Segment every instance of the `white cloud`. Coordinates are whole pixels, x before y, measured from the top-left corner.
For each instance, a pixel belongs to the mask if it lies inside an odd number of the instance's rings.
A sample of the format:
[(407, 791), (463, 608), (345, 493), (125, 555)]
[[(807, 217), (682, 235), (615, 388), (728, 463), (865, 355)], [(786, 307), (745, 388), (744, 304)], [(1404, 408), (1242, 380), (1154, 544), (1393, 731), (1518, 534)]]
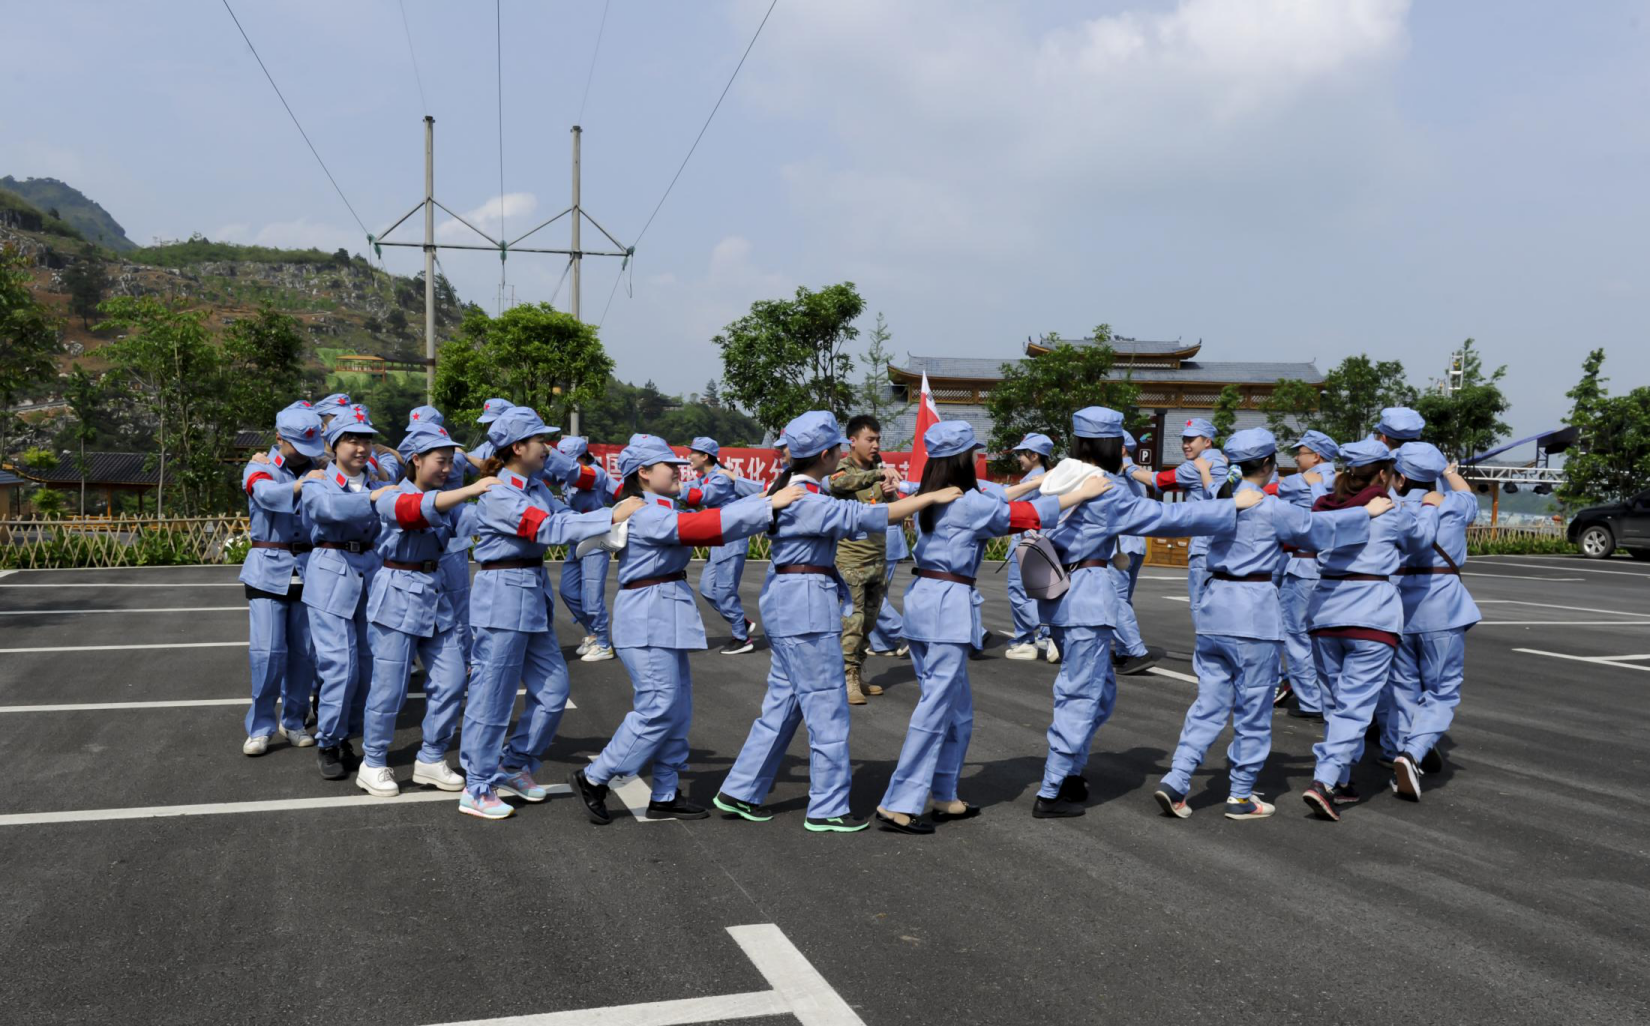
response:
[[(502, 233), (507, 231), (512, 239), (534, 227), (537, 222), (530, 219), (539, 206), (536, 195), (530, 192), (505, 193), (502, 198), (496, 195), (469, 211), (461, 211), (460, 216), (471, 225), (495, 239), (500, 239)], [(439, 242), (458, 242), (469, 244), (486, 245), (485, 241), (458, 220), (450, 218), (437, 222), (436, 237)], [(403, 225), (394, 235), (400, 240), (407, 228)], [(422, 223), (415, 226), (421, 233)], [(416, 216), (408, 221), (417, 220)]]

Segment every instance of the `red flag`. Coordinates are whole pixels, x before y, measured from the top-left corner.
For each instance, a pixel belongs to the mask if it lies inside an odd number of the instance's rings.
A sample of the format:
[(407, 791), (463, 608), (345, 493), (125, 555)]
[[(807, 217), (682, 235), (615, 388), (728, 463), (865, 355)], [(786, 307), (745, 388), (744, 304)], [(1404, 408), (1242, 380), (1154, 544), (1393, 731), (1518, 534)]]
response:
[(906, 473), (907, 480), (920, 483), (927, 457), (924, 435), (928, 428), (941, 420), (931, 395), (928, 380), (924, 371), (921, 386), (920, 403), (915, 426), (915, 435), (912, 445), (911, 454)]

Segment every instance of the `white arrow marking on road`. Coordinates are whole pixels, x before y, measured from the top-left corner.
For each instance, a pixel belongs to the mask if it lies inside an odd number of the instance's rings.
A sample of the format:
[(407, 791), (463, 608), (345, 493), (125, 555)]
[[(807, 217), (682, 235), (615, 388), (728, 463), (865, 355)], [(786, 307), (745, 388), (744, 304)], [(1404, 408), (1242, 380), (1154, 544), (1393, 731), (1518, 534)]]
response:
[(729, 933), (773, 989), (754, 992), (448, 1023), (438, 1026), (684, 1026), (706, 1022), (790, 1015), (803, 1026), (865, 1026), (864, 1022), (774, 924), (728, 927)]
[(1639, 656), (1616, 657), (1596, 656), (1581, 656), (1527, 648), (1514, 648), (1512, 651), (1574, 661), (1650, 672), (1650, 666), (1636, 665), (1632, 662), (1620, 661), (1626, 659), (1639, 659), (1645, 657)]

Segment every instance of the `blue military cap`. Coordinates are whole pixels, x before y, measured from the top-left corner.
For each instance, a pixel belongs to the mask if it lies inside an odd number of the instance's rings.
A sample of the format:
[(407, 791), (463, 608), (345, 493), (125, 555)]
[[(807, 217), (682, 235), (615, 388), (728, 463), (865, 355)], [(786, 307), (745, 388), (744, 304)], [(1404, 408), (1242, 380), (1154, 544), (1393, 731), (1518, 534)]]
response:
[(496, 453), (502, 456), (504, 451), (515, 442), (538, 436), (548, 436), (558, 429), (545, 424), (534, 409), (524, 406), (512, 406), (500, 413), (488, 428), (488, 439), (493, 443)]
[(1425, 427), (1425, 421), (1419, 413), (1412, 409), (1404, 407), (1391, 407), (1383, 409), (1375, 431), (1395, 441), (1410, 441), (1418, 439)]
[(1419, 483), (1436, 481), (1443, 473), (1448, 464), (1448, 458), (1435, 446), (1427, 442), (1409, 441), (1392, 451), (1396, 469), (1409, 481)]
[(618, 466), (620, 478), (627, 478), (640, 469), (662, 463), (685, 465), (688, 461), (678, 456), (663, 439), (653, 435), (638, 434), (632, 436), (632, 441), (619, 453)]
[(334, 416), (341, 412), (341, 407), (347, 407), (351, 405), (351, 397), (345, 393), (335, 393), (325, 397), (316, 404), (317, 412), (323, 416)]
[(707, 436), (700, 436), (694, 438), (689, 446), (690, 450), (702, 453), (713, 458), (719, 458), (720, 444), (714, 439)]
[(1304, 447), (1310, 450), (1326, 460), (1334, 461), (1339, 456), (1340, 448), (1334, 440), (1322, 432), (1314, 430), (1307, 430), (1293, 446), (1297, 450)]
[(476, 424), (490, 424), (496, 421), (498, 417), (515, 405), (511, 401), (496, 397), (487, 399), (484, 403), (481, 414), (477, 419)]
[(1339, 458), (1348, 467), (1358, 467), (1393, 459), (1393, 451), (1383, 443), (1372, 438), (1366, 438), (1339, 447)]
[(289, 411), (298, 410), (306, 410), (315, 411), (315, 404), (307, 400), (300, 399), (291, 403), (283, 409)]
[(367, 408), (361, 405), (352, 405), (336, 412), (326, 429), (325, 435), (327, 443), (334, 443), (345, 434), (356, 434), (369, 435), (378, 433), (376, 428), (372, 425)]
[(628, 438), (627, 445), (638, 445), (655, 436), (645, 433), (634, 433)]
[(1223, 450), (1229, 461), (1235, 463), (1264, 458), (1275, 454), (1277, 449), (1276, 440), (1272, 432), (1263, 428), (1251, 428), (1234, 432), (1225, 442)]
[(971, 451), (982, 446), (977, 440), (972, 426), (967, 421), (938, 421), (924, 432), (924, 443), (928, 458), (944, 458)]
[(278, 413), (275, 424), (277, 435), (289, 443), (301, 454), (312, 459), (320, 457), (324, 453), (323, 438), (323, 428), (319, 416), (305, 403), (301, 408), (296, 404)]
[(793, 460), (802, 460), (816, 455), (835, 445), (840, 445), (847, 442), (834, 415), (828, 411), (810, 411), (793, 419), (786, 425), (780, 443), (787, 447)]
[(1122, 435), (1124, 442), (1125, 449), (1132, 451), (1138, 444), (1135, 438), (1130, 432), (1125, 429)]
[(432, 424), (436, 426), (444, 426), (444, 415), (436, 408), (429, 405), (423, 405), (414, 408), (409, 414), (409, 429), (416, 424)]
[(1123, 438), (1123, 415), (1117, 411), (1104, 407), (1094, 406), (1079, 410), (1073, 416), (1073, 433), (1077, 438)]
[(1181, 433), (1182, 438), (1193, 437), (1206, 437), (1212, 440), (1216, 437), (1216, 430), (1211, 420), (1204, 418), (1193, 418), (1186, 421)]
[(557, 444), (557, 448), (562, 454), (575, 459), (588, 452), (588, 442), (584, 437), (568, 435), (562, 438)]
[(398, 449), (405, 456), (423, 453), (439, 448), (454, 447), (455, 443), (442, 425), (421, 422), (411, 427)]
[(1052, 458), (1053, 454), (1053, 442), (1049, 436), (1039, 433), (1028, 433), (1011, 451), (1028, 451)]

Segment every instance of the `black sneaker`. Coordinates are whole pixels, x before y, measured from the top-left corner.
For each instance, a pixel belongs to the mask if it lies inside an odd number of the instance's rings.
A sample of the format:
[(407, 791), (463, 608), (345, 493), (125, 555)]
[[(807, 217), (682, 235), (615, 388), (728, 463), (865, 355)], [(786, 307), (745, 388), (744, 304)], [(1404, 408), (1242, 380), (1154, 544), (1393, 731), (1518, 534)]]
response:
[(1354, 782), (1349, 781), (1348, 783), (1336, 785), (1331, 792), (1333, 802), (1336, 806), (1357, 804), (1363, 799)]
[(326, 780), (342, 780), (349, 774), (349, 769), (342, 759), (340, 750), (341, 746), (319, 747), (317, 751), (321, 775)]
[(1294, 694), (1294, 690), (1290, 681), (1286, 679), (1279, 682), (1275, 689), (1273, 700), (1273, 704), (1274, 708), (1285, 705)]
[(1399, 795), (1412, 801), (1419, 801), (1421, 794), (1420, 776), (1421, 772), (1414, 759), (1408, 753), (1401, 753), (1395, 759), (1392, 766), (1394, 773), (1392, 788)]
[(1441, 772), (1444, 764), (1441, 754), (1435, 746), (1423, 756), (1419, 763), (1419, 767), (1423, 773), (1434, 774)]
[(1167, 653), (1164, 649), (1149, 645), (1144, 655), (1126, 657), (1115, 669), (1116, 675), (1138, 675), (1146, 672), (1156, 665)]
[(1335, 806), (1334, 792), (1318, 781), (1314, 781), (1310, 787), (1303, 793), (1303, 799), (1317, 818), (1329, 821), (1338, 821), (1340, 817)]
[(1297, 704), (1289, 707), (1287, 711), (1287, 715), (1294, 718), (1298, 718), (1320, 722), (1325, 722), (1325, 717), (1322, 711), (1318, 710), (1302, 710)]
[(733, 638), (719, 650), (721, 655), (735, 655), (749, 653), (754, 650), (754, 643), (749, 638), (741, 639)]
[(1089, 795), (1089, 783), (1086, 778), (1078, 775), (1069, 775), (1064, 778), (1060, 786), (1058, 797), (1062, 800), (1079, 804), (1087, 803)]
[(1032, 812), (1033, 818), (1072, 818), (1086, 815), (1086, 808), (1083, 804), (1066, 800), (1062, 796), (1051, 799), (1039, 796), (1035, 800)]
[(713, 805), (719, 810), (752, 822), (769, 822), (773, 817), (773, 813), (767, 808), (731, 797), (720, 791), (713, 799)]
[(605, 805), (609, 790), (606, 784), (594, 784), (589, 781), (582, 770), (575, 770), (569, 777), (569, 782), (575, 793), (581, 798), (591, 822), (597, 825), (608, 825), (612, 818)]
[(835, 832), (850, 833), (865, 830), (869, 825), (869, 821), (863, 817), (848, 814), (840, 816), (823, 818), (805, 817), (805, 829), (812, 832)]
[(346, 739), (339, 744), (339, 754), (346, 768), (351, 771), (358, 769), (361, 763), (361, 757), (354, 749), (350, 741)]
[(687, 799), (678, 791), (674, 797), (667, 801), (650, 800), (644, 815), (646, 819), (654, 820), (667, 819), (690, 820), (704, 819), (709, 816), (708, 810)]

